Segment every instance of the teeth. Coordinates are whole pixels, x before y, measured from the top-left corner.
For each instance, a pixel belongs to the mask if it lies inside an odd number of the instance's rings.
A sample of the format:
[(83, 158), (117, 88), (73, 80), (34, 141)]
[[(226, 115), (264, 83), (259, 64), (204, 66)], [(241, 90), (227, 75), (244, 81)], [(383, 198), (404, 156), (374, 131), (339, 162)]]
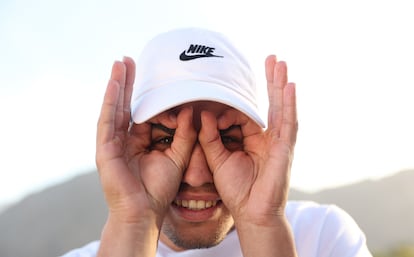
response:
[(175, 200), (174, 202), (176, 206), (187, 208), (191, 210), (201, 210), (206, 209), (217, 205), (217, 201), (213, 201), (195, 200)]

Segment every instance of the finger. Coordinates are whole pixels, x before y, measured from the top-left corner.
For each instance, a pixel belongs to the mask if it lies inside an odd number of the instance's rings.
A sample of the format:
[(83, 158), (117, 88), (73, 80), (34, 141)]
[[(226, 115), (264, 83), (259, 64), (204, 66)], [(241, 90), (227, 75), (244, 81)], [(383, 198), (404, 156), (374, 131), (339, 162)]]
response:
[(222, 113), (218, 119), (217, 118), (218, 128), (219, 130), (223, 130), (229, 128), (229, 127), (234, 125), (238, 125), (241, 127), (242, 133), (245, 138), (262, 132), (262, 128), (256, 123), (249, 118), (249, 117), (237, 110), (233, 109), (229, 109)]
[(111, 76), (111, 80), (117, 81), (119, 85), (119, 91), (117, 105), (116, 110), (115, 125), (115, 129), (123, 129), (121, 128), (127, 129), (125, 128), (124, 117), (124, 97), (125, 91), (126, 71), (126, 67), (124, 63), (122, 62), (118, 62), (117, 60), (113, 66)]
[(287, 68), (285, 62), (276, 62), (275, 57), (269, 56), (266, 61), (266, 73), (269, 102), (268, 121), (268, 125), (269, 129), (274, 130), (279, 135), (283, 117), (283, 91), (285, 86), (287, 82)]
[(131, 110), (131, 106), (130, 101), (131, 103), (131, 97), (133, 90), (133, 86), (135, 78), (135, 73), (136, 71), (135, 64), (132, 58), (128, 57), (123, 57), (123, 61), (126, 67), (125, 91), (124, 94), (124, 118), (123, 123), (126, 124), (130, 121)]
[(198, 136), (198, 139), (203, 150), (205, 154), (207, 162), (212, 172), (216, 171), (221, 164), (227, 159), (230, 153), (229, 152), (222, 143), (220, 134), (218, 129), (217, 120), (213, 114), (209, 112), (201, 112), (201, 120), (202, 126)]
[(280, 138), (288, 142), (292, 147), (296, 142), (298, 127), (297, 111), (296, 98), (296, 85), (293, 83), (288, 83), (285, 88), (284, 92), (283, 121), (280, 133)]
[(97, 137), (97, 145), (101, 145), (106, 143), (113, 139), (115, 134), (116, 127), (116, 123), (117, 109), (119, 100), (120, 90), (120, 84), (117, 79), (121, 70), (123, 65), (119, 62), (115, 62), (113, 65), (111, 78), (108, 83), (103, 102), (98, 122)]
[(162, 124), (162, 125), (172, 129), (177, 129), (177, 116), (179, 113), (180, 112), (175, 113), (174, 111), (170, 110), (168, 110), (157, 115), (148, 120), (147, 123), (154, 124)]
[(191, 154), (196, 140), (197, 134), (192, 124), (193, 116), (193, 108), (183, 108), (177, 116), (176, 118), (177, 126), (171, 146), (170, 151), (166, 151), (166, 153), (174, 162), (180, 171), (184, 171), (188, 164), (190, 160)]
[(274, 115), (273, 111), (277, 109), (277, 105), (280, 101), (281, 100), (278, 101), (275, 96), (274, 80), (275, 74), (275, 68), (277, 60), (276, 61), (276, 56), (272, 55), (271, 55), (266, 58), (265, 65), (266, 76), (267, 84), (268, 98), (269, 102), (268, 117), (268, 127), (273, 129), (274, 123), (273, 119)]
[(276, 56), (274, 55), (270, 55), (266, 58), (265, 62), (265, 66), (266, 78), (268, 84), (271, 83), (273, 83), (274, 73), (274, 66), (277, 60)]

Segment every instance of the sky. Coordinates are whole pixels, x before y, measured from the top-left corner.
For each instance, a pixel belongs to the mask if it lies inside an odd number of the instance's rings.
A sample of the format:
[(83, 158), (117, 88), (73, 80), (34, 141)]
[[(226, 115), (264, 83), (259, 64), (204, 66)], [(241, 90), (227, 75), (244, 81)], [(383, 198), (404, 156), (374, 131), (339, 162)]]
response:
[(252, 1), (216, 0), (204, 1), (78, 0), (1, 0), (0, 8), (0, 205), (17, 201), (32, 193), (95, 169), (95, 132), (100, 107), (112, 63), (126, 55), (136, 59), (145, 43), (158, 33), (175, 28), (197, 26), (219, 31), (227, 35), (247, 56), (255, 73), (261, 99), (260, 104), (262, 115), (266, 118), (267, 102), (264, 79), (264, 59), (269, 54), (275, 54), (288, 64), (289, 80), (297, 83), (299, 130), (290, 186), (307, 191), (315, 191), (370, 179), (378, 179), (406, 169), (414, 169), (414, 90), (414, 56), (412, 30), (414, 22), (410, 1), (374, 1), (360, 0), (338, 1), (321, 0), (309, 1)]

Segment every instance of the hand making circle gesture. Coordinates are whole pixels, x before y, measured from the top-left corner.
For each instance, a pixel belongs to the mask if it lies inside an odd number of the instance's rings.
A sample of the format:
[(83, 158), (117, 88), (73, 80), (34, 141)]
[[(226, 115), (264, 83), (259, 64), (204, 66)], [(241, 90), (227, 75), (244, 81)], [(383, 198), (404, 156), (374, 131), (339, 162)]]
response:
[(169, 115), (161, 115), (156, 118), (175, 130), (174, 141), (169, 149), (162, 151), (149, 151), (151, 144), (151, 124), (130, 124), (130, 100), (135, 74), (135, 65), (132, 59), (126, 57), (123, 62), (115, 62), (112, 69), (111, 79), (108, 84), (98, 124), (96, 160), (106, 200), (108, 204), (110, 215), (114, 215), (120, 222), (139, 222), (142, 217), (154, 216), (157, 220), (157, 225), (161, 226), (163, 215), (177, 193), (185, 167), (187, 166), (196, 136), (195, 132), (191, 125), (192, 115), (192, 110), (187, 108), (180, 112), (177, 117)]
[[(264, 132), (259, 126), (246, 116), (234, 109), (230, 110), (216, 120), (210, 113), (203, 113), (202, 120), (202, 128), (199, 136), (199, 140), (203, 148), (209, 166), (213, 174), (215, 185), (224, 203), (231, 212), (236, 223), (251, 223), (264, 225), (272, 221), (271, 217), (279, 216), (283, 217), (289, 186), (290, 170), (292, 161), (298, 126), (296, 111), (295, 84), (287, 82), (287, 68), (285, 62), (277, 62), (275, 56), (269, 56), (266, 60), (266, 76), (269, 100), (268, 127)], [(233, 124), (240, 125), (243, 135), (244, 151), (228, 151), (219, 138), (219, 130), (227, 128)]]

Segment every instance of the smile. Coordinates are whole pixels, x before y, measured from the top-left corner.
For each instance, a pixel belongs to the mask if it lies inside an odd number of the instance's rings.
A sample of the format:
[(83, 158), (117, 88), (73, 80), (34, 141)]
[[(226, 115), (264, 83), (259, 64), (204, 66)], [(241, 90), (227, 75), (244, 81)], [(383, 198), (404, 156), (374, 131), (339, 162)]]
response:
[(212, 201), (198, 200), (180, 200), (176, 199), (174, 202), (174, 203), (176, 206), (186, 208), (192, 210), (202, 210), (210, 208), (216, 206), (218, 202), (217, 200)]

